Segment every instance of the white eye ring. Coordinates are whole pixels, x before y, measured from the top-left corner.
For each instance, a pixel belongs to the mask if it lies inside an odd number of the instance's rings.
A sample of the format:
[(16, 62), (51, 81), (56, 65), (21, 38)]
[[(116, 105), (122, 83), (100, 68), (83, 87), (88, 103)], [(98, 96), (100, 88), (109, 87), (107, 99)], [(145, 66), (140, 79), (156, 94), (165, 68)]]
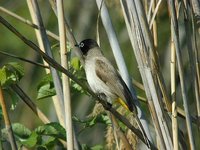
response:
[(80, 46), (81, 48), (84, 47), (84, 43), (80, 43)]

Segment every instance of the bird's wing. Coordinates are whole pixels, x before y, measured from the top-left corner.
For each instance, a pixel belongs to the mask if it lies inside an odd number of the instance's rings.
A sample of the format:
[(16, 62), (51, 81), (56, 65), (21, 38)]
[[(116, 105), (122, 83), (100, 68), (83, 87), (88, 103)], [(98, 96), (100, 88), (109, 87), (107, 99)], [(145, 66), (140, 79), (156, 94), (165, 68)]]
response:
[(133, 99), (129, 90), (125, 83), (119, 74), (110, 63), (110, 62), (105, 59), (103, 62), (101, 59), (96, 59), (95, 66), (97, 67), (95, 68), (96, 74), (111, 90), (116, 95), (124, 101), (130, 110), (131, 111), (133, 111), (134, 107), (135, 107), (133, 103)]
[(132, 113), (134, 110), (137, 114), (137, 110), (135, 105), (134, 102), (135, 101), (131, 93), (126, 84), (122, 78), (119, 74), (118, 72), (119, 81), (120, 80), (124, 90), (123, 90), (125, 97), (126, 100), (129, 106), (129, 109)]

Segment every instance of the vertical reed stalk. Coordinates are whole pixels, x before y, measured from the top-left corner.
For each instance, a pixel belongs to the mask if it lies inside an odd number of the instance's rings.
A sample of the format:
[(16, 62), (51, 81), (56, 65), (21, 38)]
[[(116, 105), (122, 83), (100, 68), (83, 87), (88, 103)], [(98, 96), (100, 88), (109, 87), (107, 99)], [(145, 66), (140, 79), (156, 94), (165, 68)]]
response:
[(175, 4), (173, 0), (169, 0), (168, 3), (168, 5), (172, 21), (172, 33), (175, 47), (176, 51), (176, 56), (178, 65), (179, 77), (180, 77), (181, 91), (183, 100), (183, 104), (186, 115), (186, 122), (187, 128), (189, 139), (190, 146), (191, 150), (194, 150), (195, 148), (194, 141), (194, 137), (192, 131), (191, 121), (189, 113), (188, 102), (188, 100), (186, 92), (186, 87), (184, 74), (183, 70), (183, 63), (181, 55), (181, 51), (180, 47), (179, 38), (178, 25), (176, 13), (175, 6)]
[[(197, 27), (195, 20), (195, 15), (194, 15), (195, 13), (193, 9), (191, 18), (192, 20), (192, 31), (193, 33), (192, 38), (194, 42), (193, 41), (193, 45), (194, 51), (193, 50), (194, 56), (193, 54), (194, 58), (194, 67), (196, 71), (195, 77), (196, 79), (195, 84), (195, 88), (196, 86), (197, 91), (195, 91), (195, 95), (197, 99), (197, 96), (199, 100), (200, 92), (200, 72), (199, 67), (200, 69), (199, 62), (199, 53), (197, 37), (197, 29), (196, 25)], [(197, 111), (198, 117), (197, 115), (198, 121), (199, 123), (200, 121), (200, 101), (198, 101), (197, 104)], [(199, 31), (200, 33), (200, 28)], [(200, 131), (200, 126), (199, 129)]]
[[(190, 16), (191, 12), (189, 8), (189, 5), (187, 1), (185, 1), (184, 6), (184, 19), (185, 29), (186, 35), (187, 47), (189, 58), (190, 67), (190, 71), (192, 83), (192, 91), (194, 91), (195, 98), (197, 114), (198, 118), (200, 117), (200, 97), (198, 84), (197, 69), (195, 66), (195, 50), (192, 38), (192, 31), (190, 25), (191, 27), (191, 18)], [(197, 119), (197, 123), (200, 127), (200, 119)], [(199, 128), (198, 129), (198, 135), (200, 135)], [(195, 32), (193, 33), (194, 35), (195, 33)]]
[[(152, 27), (153, 32), (154, 46), (156, 49), (158, 45), (158, 37), (157, 24), (155, 17), (154, 15), (153, 19), (154, 17), (153, 22), (153, 29)], [(157, 7), (157, 11), (156, 8), (155, 10), (156, 0), (152, 0), (155, 1), (153, 3), (152, 10), (154, 14), (157, 14), (158, 9), (159, 5), (156, 6)], [(151, 27), (149, 24), (150, 28), (151, 30)]]
[[(133, 49), (134, 50), (139, 67), (141, 76), (144, 84), (145, 89), (151, 114), (153, 117), (154, 124), (156, 128), (156, 132), (159, 137), (161, 149), (168, 149), (170, 150), (172, 147), (172, 142), (166, 120), (165, 119), (164, 111), (162, 103), (162, 99), (160, 96), (160, 90), (158, 90), (159, 85), (158, 84), (162, 85), (163, 95), (164, 100), (167, 99), (165, 95), (166, 91), (165, 90), (162, 76), (159, 69), (159, 64), (154, 47), (154, 46), (151, 34), (149, 30), (149, 27), (147, 23), (147, 19), (144, 12), (144, 9), (140, 1), (127, 1), (123, 0), (122, 4), (125, 9), (125, 18), (127, 18), (126, 24), (128, 24), (127, 27), (131, 33), (128, 32), (132, 43)], [(157, 75), (158, 79), (159, 80), (156, 80), (155, 75)], [(167, 107), (167, 102), (166, 105)]]
[[(39, 8), (36, 0), (27, 0), (27, 2), (29, 9), (33, 22), (34, 23), (39, 27), (39, 30), (35, 30), (37, 39), (39, 44), (40, 49), (46, 53), (51, 57), (53, 57), (52, 54), (50, 44), (48, 38), (47, 39), (45, 28), (43, 24)], [(51, 72), (53, 79), (53, 80), (57, 95), (53, 97), (53, 101), (54, 105), (57, 115), (58, 119), (60, 123), (60, 124), (64, 126), (64, 114), (63, 99), (63, 95), (61, 86), (60, 79), (58, 75), (56, 70), (54, 68), (50, 67)], [(50, 71), (46, 69), (47, 74)], [(44, 63), (45, 65), (45, 60)]]
[(171, 90), (172, 106), (172, 125), (173, 141), (173, 146), (174, 150), (178, 150), (178, 131), (177, 116), (176, 95), (176, 57), (174, 43), (172, 35), (172, 29), (171, 31), (171, 59), (170, 65), (171, 73)]
[[(102, 21), (108, 37), (116, 62), (120, 73), (123, 79), (127, 85), (130, 90), (133, 97), (135, 101), (134, 102), (137, 108), (138, 114), (138, 116), (143, 126), (147, 136), (150, 141), (152, 142), (152, 138), (149, 131), (148, 124), (143, 113), (137, 98), (136, 93), (132, 85), (126, 65), (124, 59), (122, 55), (121, 49), (118, 42), (113, 26), (111, 20), (106, 6), (104, 2), (102, 3), (102, 0), (96, 0), (97, 5), (99, 10), (101, 9), (101, 17)], [(101, 3), (102, 4), (102, 8), (101, 8)]]
[[(62, 74), (63, 95), (64, 97), (65, 115), (65, 124), (66, 128), (67, 146), (68, 150), (72, 150), (74, 149), (73, 138), (73, 131), (72, 122), (71, 105), (71, 100), (70, 91), (69, 80), (68, 76), (67, 76), (63, 73)], [(58, 0), (57, 2), (56, 0), (57, 6), (57, 12), (58, 22), (60, 41), (60, 49), (61, 61), (61, 65), (66, 69), (68, 69), (67, 50), (66, 39), (66, 32), (65, 28), (64, 15), (63, 0)]]

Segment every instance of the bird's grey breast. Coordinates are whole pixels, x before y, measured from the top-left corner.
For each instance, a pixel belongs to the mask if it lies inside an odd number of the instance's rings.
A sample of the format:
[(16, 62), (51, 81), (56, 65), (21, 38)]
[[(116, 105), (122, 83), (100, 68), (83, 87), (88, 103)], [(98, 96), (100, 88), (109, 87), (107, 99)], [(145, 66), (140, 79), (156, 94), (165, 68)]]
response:
[(103, 82), (96, 73), (97, 66), (96, 65), (96, 61), (101, 60), (104, 58), (102, 57), (94, 57), (86, 59), (85, 64), (86, 77), (89, 85), (93, 91), (94, 92), (100, 94), (104, 93), (107, 97), (108, 96), (112, 95), (112, 92), (111, 92), (109, 87), (106, 85), (104, 81)]

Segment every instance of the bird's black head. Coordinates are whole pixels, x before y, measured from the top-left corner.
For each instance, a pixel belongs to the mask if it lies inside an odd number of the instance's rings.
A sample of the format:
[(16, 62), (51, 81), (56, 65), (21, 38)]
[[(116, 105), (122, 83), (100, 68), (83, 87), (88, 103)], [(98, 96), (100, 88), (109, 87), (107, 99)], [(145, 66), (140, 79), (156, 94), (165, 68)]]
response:
[(83, 55), (87, 55), (87, 52), (91, 49), (95, 47), (99, 47), (96, 41), (92, 39), (86, 39), (82, 41), (77, 45), (81, 50), (83, 54)]

